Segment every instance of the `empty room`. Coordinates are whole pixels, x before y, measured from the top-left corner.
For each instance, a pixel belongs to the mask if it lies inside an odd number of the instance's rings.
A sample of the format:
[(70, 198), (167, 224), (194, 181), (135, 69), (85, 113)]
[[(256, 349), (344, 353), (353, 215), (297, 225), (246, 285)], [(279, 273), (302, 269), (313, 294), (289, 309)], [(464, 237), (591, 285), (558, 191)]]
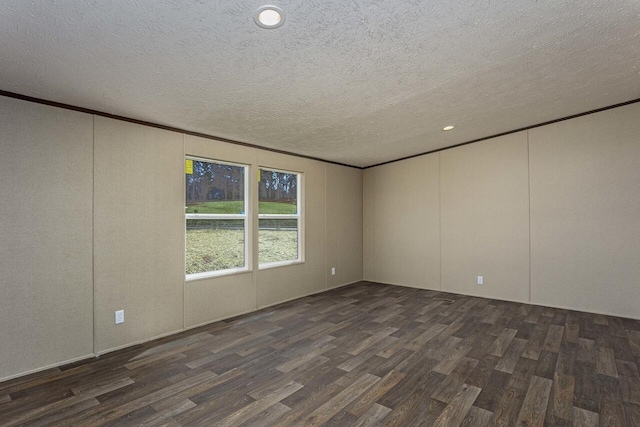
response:
[(640, 426), (640, 3), (636, 1), (368, 1), (0, 0), (0, 426), (586, 426)]

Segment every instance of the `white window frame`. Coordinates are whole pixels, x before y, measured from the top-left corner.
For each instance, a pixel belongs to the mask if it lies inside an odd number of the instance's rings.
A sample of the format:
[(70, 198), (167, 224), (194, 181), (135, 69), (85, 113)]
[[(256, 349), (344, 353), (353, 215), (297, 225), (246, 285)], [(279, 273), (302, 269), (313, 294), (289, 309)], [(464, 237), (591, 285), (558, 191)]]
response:
[[(259, 166), (258, 170), (261, 175), (263, 169), (279, 173), (294, 174), (297, 176), (296, 200), (297, 204), (296, 210), (297, 214), (258, 214), (258, 261), (260, 251), (259, 232), (259, 220), (264, 219), (297, 219), (297, 240), (298, 244), (297, 246), (298, 252), (296, 260), (288, 260), (265, 263), (259, 263), (259, 269), (266, 269), (296, 264), (304, 263), (304, 231), (303, 197), (303, 192), (304, 180), (303, 173), (294, 171), (275, 168), (267, 166)], [(259, 195), (259, 189), (256, 191), (258, 200), (258, 213), (259, 211), (260, 193)]]
[[(244, 214), (201, 214), (185, 213), (185, 280), (190, 281), (235, 274), (251, 271), (251, 261), (250, 257), (251, 251), (251, 246), (249, 230), (250, 228), (249, 218), (251, 218), (251, 204), (249, 198), (250, 165), (236, 163), (232, 162), (186, 155), (184, 159), (195, 161), (220, 164), (244, 168)], [(234, 220), (243, 220), (244, 226), (244, 266), (240, 267), (196, 273), (186, 274), (186, 221), (190, 219)]]

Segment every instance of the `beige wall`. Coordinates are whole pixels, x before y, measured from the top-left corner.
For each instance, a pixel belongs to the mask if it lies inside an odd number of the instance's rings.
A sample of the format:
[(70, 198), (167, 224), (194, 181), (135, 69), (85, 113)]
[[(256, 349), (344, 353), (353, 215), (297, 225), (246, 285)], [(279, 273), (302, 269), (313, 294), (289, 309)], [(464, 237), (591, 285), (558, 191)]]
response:
[[(101, 352), (183, 329), (184, 231), (184, 169), (183, 138), (181, 134), (97, 116), (95, 120), (94, 265), (95, 300), (95, 352)], [(114, 311), (125, 309), (125, 324), (114, 324)]]
[[(442, 290), (465, 294), (521, 301), (527, 301), (529, 297), (529, 233), (528, 160), (526, 132), (520, 132), (480, 143), (467, 145), (441, 152), (441, 160), (442, 272)], [(484, 276), (484, 285), (477, 285), (477, 276)]]
[[(1, 195), (0, 298), (0, 380), (107, 351), (246, 312), (362, 279), (362, 174), (360, 170), (182, 134), (81, 113), (0, 97)], [(186, 282), (184, 276), (184, 154), (248, 164), (253, 173), (261, 166), (303, 172), (304, 188), (304, 217), (305, 262), (295, 265), (259, 270), (256, 258), (250, 259), (251, 272)], [(125, 324), (114, 325), (114, 311), (125, 309)], [(257, 195), (249, 194), (254, 212), (257, 207)], [(258, 222), (251, 220), (251, 233), (256, 237)], [(338, 267), (336, 276), (330, 276), (330, 266)], [(257, 254), (257, 238), (251, 251)]]
[(0, 97), (0, 354), (0, 379), (24, 372), (93, 354), (92, 216), (93, 158), (93, 116)]
[[(255, 278), (253, 272), (247, 272), (234, 275), (190, 281), (184, 284), (185, 298), (185, 327), (192, 327), (208, 323), (215, 320), (229, 317), (235, 314), (248, 312), (255, 309)], [(215, 160), (223, 160), (252, 166), (252, 173), (255, 173), (256, 150), (249, 148), (192, 136), (185, 134), (185, 154), (187, 155)], [(251, 238), (257, 231), (250, 227), (250, 241), (254, 240), (255, 246), (249, 253), (250, 259), (246, 262), (255, 269), (254, 260), (252, 256), (257, 247), (257, 240)], [(250, 186), (249, 200), (251, 204), (249, 214), (257, 209), (257, 203), (255, 199), (252, 186)]]
[[(327, 267), (326, 271), (328, 287), (334, 287), (346, 283), (356, 282), (363, 279), (363, 224), (363, 188), (362, 171), (351, 168), (346, 168), (327, 163), (326, 182), (327, 195), (326, 200), (327, 243), (326, 248)], [(331, 275), (331, 267), (336, 267), (336, 275)], [(350, 236), (346, 240), (344, 236)]]
[(367, 170), (364, 183), (365, 205), (364, 225), (365, 229), (365, 252), (367, 257), (364, 274), (366, 280), (430, 289), (440, 289), (440, 230), (439, 169), (440, 153), (435, 153), (385, 165)]
[(531, 183), (531, 286), (532, 302), (640, 318), (640, 103), (626, 106), (535, 129), (529, 130)]
[[(0, 380), (249, 311), (365, 278), (375, 281), (516, 300), (640, 318), (640, 254), (640, 143), (640, 104), (631, 105), (503, 137), (361, 171), (354, 169), (180, 134), (36, 104), (0, 97), (0, 239), (0, 343)], [(304, 172), (305, 263), (259, 271), (256, 259), (250, 259), (251, 272), (197, 281), (184, 282), (184, 154), (248, 164)], [(114, 325), (113, 312), (125, 308), (125, 325)], [(477, 274), (486, 277), (484, 286), (474, 285)], [(257, 196), (251, 193), (252, 208), (257, 208)], [(258, 222), (253, 219), (251, 229), (255, 237)], [(257, 253), (256, 238), (251, 253)]]
[[(441, 247), (442, 259), (441, 272), (441, 290), (640, 318), (640, 166), (640, 103), (618, 108), (440, 152)], [(432, 172), (415, 162), (434, 155), (429, 155), (364, 170), (364, 277), (368, 280), (414, 286), (425, 263), (430, 263), (433, 257), (425, 255), (419, 237), (433, 211), (432, 204), (411, 204), (414, 197), (424, 197), (424, 175)], [(484, 275), (485, 285), (476, 285), (477, 275)], [(412, 209), (392, 209), (409, 203)], [(387, 220), (394, 210), (395, 222)], [(403, 265), (405, 256), (412, 261)]]
[[(325, 206), (326, 194), (326, 164), (306, 159), (260, 150), (257, 154), (257, 164), (261, 167), (269, 167), (299, 172), (303, 172), (304, 194), (302, 202), (303, 207), (304, 227), (305, 263), (292, 266), (279, 267), (260, 270), (257, 279), (257, 307), (263, 307), (300, 296), (300, 292), (308, 294), (326, 289), (326, 272), (328, 267), (326, 261), (326, 210)], [(353, 202), (358, 204), (358, 199)]]

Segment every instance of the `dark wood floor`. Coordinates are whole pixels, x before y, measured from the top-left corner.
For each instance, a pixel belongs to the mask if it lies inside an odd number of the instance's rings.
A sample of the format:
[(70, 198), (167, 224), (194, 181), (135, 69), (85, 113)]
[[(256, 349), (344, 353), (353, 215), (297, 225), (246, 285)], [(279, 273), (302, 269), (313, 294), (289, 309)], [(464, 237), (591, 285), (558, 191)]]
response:
[(431, 425), (440, 426), (519, 426), (617, 426), (640, 425), (640, 321), (385, 285), (362, 283), (301, 299), (88, 361), (0, 384), (0, 424), (4, 426), (24, 425), (87, 426), (113, 425), (178, 426), (290, 426), (294, 425), (395, 426)]

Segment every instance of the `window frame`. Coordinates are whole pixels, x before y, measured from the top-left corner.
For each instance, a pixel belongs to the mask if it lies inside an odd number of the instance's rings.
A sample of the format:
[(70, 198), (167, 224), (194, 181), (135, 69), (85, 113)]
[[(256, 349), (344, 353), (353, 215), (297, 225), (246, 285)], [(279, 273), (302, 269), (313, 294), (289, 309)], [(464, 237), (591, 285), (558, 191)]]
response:
[[(303, 202), (304, 194), (303, 190), (304, 184), (304, 173), (302, 172), (282, 169), (258, 165), (259, 178), (261, 179), (262, 169), (278, 173), (295, 174), (297, 178), (296, 193), (296, 214), (259, 214), (260, 193), (258, 188), (257, 192), (256, 190), (258, 205), (257, 209), (258, 213), (257, 217), (258, 223), (257, 230), (258, 234), (257, 243), (257, 247), (258, 269), (261, 270), (291, 265), (305, 263), (305, 254), (304, 233), (304, 221)], [(293, 260), (287, 260), (264, 263), (259, 263), (260, 245), (260, 230), (259, 223), (261, 219), (295, 219), (297, 222), (297, 258)]]
[[(185, 155), (183, 159), (195, 161), (220, 164), (244, 168), (244, 214), (203, 214), (185, 213), (184, 221), (185, 239), (185, 245), (184, 258), (185, 262), (184, 269), (186, 282), (216, 277), (225, 276), (248, 272), (252, 271), (250, 231), (251, 225), (250, 220), (252, 217), (251, 213), (250, 190), (249, 179), (251, 175), (251, 166), (246, 164), (232, 162), (189, 155)], [(187, 274), (186, 269), (187, 248), (186, 243), (187, 219), (198, 220), (243, 220), (244, 226), (244, 266), (204, 272)], [(183, 199), (186, 206), (186, 193)], [(186, 172), (184, 189), (186, 189)]]

